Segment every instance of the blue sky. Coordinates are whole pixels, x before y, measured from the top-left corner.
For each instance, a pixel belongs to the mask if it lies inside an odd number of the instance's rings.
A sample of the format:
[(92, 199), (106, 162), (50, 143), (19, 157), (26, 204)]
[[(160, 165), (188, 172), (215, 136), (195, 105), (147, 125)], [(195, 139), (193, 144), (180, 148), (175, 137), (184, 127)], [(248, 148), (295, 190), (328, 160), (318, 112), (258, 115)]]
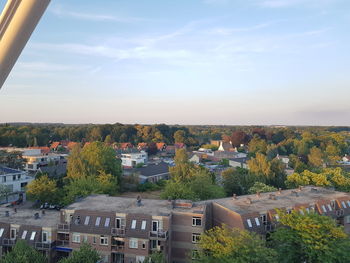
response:
[[(53, 0), (22, 54), (8, 80), (0, 91), (0, 122), (20, 121), (41, 122), (89, 123), (116, 123), (223, 124), (346, 125), (350, 125), (350, 0), (99, 0)], [(5, 0), (0, 0), (0, 7), (4, 6)]]

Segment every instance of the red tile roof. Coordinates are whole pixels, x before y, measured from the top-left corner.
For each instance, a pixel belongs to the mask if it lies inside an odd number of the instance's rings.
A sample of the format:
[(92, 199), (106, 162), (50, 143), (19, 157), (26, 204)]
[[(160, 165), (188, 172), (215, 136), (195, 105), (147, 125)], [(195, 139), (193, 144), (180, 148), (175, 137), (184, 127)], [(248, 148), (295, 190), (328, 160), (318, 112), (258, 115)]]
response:
[(60, 144), (60, 142), (53, 142), (50, 146), (51, 149), (57, 149)]
[(158, 150), (163, 150), (165, 148), (166, 144), (162, 142), (160, 143), (156, 143), (156, 146)]
[(67, 147), (69, 150), (73, 150), (72, 149), (76, 144), (77, 146), (77, 142), (68, 142)]

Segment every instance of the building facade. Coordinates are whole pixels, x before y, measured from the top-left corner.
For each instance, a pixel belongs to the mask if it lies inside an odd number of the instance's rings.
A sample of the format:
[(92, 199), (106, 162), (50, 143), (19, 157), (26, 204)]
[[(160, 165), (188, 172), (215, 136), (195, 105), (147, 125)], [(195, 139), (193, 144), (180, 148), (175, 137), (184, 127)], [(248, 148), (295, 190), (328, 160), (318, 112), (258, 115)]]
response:
[(317, 187), (305, 187), (297, 189), (280, 191), (275, 192), (195, 202), (184, 200), (157, 200), (136, 198), (112, 197), (104, 195), (92, 195), (72, 204), (60, 211), (48, 211), (44, 213), (30, 209), (26, 210), (19, 207), (16, 211), (8, 211), (8, 208), (0, 208), (0, 239), (2, 253), (6, 253), (15, 243), (19, 239), (23, 239), (33, 246), (47, 255), (51, 262), (57, 262), (60, 258), (68, 256), (71, 252), (78, 249), (84, 241), (90, 244), (102, 255), (102, 262), (115, 263), (130, 263), (143, 262), (145, 258), (155, 251), (162, 251), (169, 263), (181, 263), (190, 262), (196, 255), (198, 243), (203, 232), (215, 226), (225, 225), (255, 232), (264, 237), (278, 226), (279, 219), (276, 212), (277, 208), (288, 212), (295, 210), (301, 213), (308, 213), (312, 211), (335, 219), (337, 223), (344, 226), (346, 232), (350, 234), (350, 194)]

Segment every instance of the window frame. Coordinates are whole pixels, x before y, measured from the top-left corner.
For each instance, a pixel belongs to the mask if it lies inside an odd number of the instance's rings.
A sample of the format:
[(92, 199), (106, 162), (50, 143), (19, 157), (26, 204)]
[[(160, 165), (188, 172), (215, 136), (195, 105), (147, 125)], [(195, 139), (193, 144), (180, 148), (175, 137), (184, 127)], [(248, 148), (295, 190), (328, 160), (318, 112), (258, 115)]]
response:
[[(202, 217), (192, 217), (192, 226), (195, 227), (202, 226)], [(198, 220), (200, 223), (201, 224), (197, 224)]]

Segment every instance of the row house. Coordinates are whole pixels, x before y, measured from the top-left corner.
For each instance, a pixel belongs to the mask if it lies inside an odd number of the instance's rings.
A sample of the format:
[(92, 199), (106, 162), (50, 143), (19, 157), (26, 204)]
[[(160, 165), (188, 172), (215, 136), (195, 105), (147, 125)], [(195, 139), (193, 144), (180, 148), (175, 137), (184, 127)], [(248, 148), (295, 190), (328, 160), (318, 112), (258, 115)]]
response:
[(350, 233), (350, 194), (319, 187), (315, 187), (307, 186), (296, 189), (288, 190), (280, 190), (276, 192), (268, 193), (260, 193), (253, 195), (247, 195), (243, 196), (213, 200), (213, 225), (220, 225), (225, 224), (231, 227), (236, 227), (256, 232), (264, 236), (271, 231), (273, 231), (278, 224), (279, 219), (276, 210), (279, 209), (288, 213), (295, 210), (302, 214), (313, 212), (334, 218), (339, 225), (343, 225), (347, 233)]
[(59, 211), (42, 211), (30, 209), (12, 209), (5, 207), (0, 207), (0, 254), (2, 255), (12, 250), (13, 247), (18, 240), (24, 240), (29, 245), (33, 247), (45, 255), (48, 259), (50, 263), (56, 262), (56, 253), (55, 249), (57, 232), (57, 225), (59, 222)]

